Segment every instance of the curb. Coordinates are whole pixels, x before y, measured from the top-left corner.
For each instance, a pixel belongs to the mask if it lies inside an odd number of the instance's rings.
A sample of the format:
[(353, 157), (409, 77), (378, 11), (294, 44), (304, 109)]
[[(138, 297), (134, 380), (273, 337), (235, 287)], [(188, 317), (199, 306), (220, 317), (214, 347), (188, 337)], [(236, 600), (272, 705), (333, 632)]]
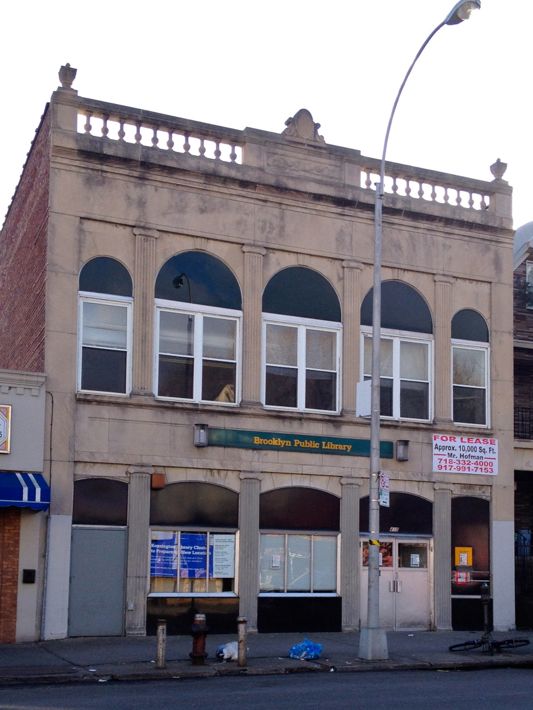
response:
[(533, 658), (530, 654), (527, 658), (513, 657), (496, 657), (433, 661), (399, 661), (389, 660), (380, 662), (355, 660), (347, 661), (345, 665), (328, 661), (311, 661), (304, 664), (290, 665), (249, 665), (241, 668), (227, 664), (213, 665), (202, 667), (181, 667), (161, 669), (152, 669), (148, 671), (134, 670), (89, 672), (78, 667), (69, 672), (48, 673), (44, 674), (27, 672), (22, 674), (0, 675), (0, 686), (31, 685), (53, 685), (82, 683), (89, 684), (111, 682), (136, 682), (162, 680), (183, 680), (228, 677), (287, 675), (299, 673), (344, 673), (410, 671), (471, 671), (510, 667), (517, 668), (533, 668)]

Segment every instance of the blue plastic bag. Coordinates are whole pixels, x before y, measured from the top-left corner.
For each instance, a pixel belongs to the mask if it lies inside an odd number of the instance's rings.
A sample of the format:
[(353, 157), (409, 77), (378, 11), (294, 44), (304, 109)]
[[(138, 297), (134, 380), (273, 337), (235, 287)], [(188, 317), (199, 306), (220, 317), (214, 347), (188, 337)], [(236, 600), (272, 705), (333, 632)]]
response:
[(304, 641), (296, 644), (291, 647), (289, 651), (289, 657), (294, 659), (303, 660), (313, 660), (319, 658), (322, 652), (322, 645), (318, 643), (313, 642), (308, 639), (304, 639)]

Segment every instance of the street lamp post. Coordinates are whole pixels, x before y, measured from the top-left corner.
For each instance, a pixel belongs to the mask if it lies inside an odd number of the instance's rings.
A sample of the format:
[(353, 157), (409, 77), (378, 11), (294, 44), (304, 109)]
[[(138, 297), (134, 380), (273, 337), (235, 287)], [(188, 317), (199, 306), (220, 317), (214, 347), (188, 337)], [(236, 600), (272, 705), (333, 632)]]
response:
[(389, 118), (385, 135), (381, 160), (379, 181), (376, 185), (374, 222), (375, 226), (373, 277), (372, 328), (372, 368), (371, 391), (371, 440), (369, 494), (369, 543), (368, 566), (368, 602), (367, 625), (361, 629), (359, 648), (359, 657), (368, 660), (388, 659), (387, 637), (384, 629), (380, 627), (379, 604), (379, 537), (380, 533), (379, 488), (380, 456), (380, 379), (381, 291), (382, 229), (382, 214), (384, 187), (386, 153), (392, 123), (399, 100), (408, 79), (418, 59), (431, 39), (443, 26), (457, 24), (467, 19), (473, 9), (480, 9), (481, 0), (459, 0), (443, 21), (435, 27), (422, 44), (408, 69), (395, 98)]

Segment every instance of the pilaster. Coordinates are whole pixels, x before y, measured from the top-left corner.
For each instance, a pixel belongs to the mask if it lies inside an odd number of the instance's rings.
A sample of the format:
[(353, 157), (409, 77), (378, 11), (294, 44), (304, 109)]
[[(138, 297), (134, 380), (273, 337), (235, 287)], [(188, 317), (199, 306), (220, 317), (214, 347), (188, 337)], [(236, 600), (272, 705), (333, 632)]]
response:
[(266, 253), (266, 249), (262, 247), (244, 245), (242, 249), (244, 256), (244, 282), (243, 305), (243, 370), (242, 403), (257, 406), (260, 402), (261, 364), (261, 337), (262, 315), (263, 269), (263, 259)]
[(154, 307), (153, 309), (155, 269), (155, 250), (158, 231), (141, 228), (134, 228), (135, 242), (134, 306), (133, 315), (133, 368), (132, 389), (135, 394), (152, 394), (153, 331)]
[(360, 276), (362, 267), (359, 263), (352, 261), (344, 261), (343, 266), (344, 281), (343, 296), (343, 326), (342, 395), (343, 409), (345, 413), (355, 415), (356, 393), (356, 385), (359, 379), (359, 361), (360, 303)]
[(446, 424), (452, 422), (451, 391), (451, 323), (453, 306), (452, 297), (452, 291), (454, 282), (453, 278), (438, 275), (434, 277), (435, 285), (434, 343), (435, 383), (435, 394), (434, 415), (436, 423)]
[(451, 553), (451, 501), (452, 491), (451, 487), (436, 484), (435, 488), (433, 509), (434, 569), (434, 625), (436, 630), (450, 630), (452, 626), (451, 581), (452, 560)]
[(146, 632), (146, 614), (147, 578), (149, 547), (148, 543), (149, 537), (150, 492), (151, 467), (136, 467), (129, 470), (128, 511), (128, 545), (126, 591), (126, 614), (125, 631), (126, 635), (144, 636)]
[(340, 580), (340, 591), (342, 599), (342, 631), (354, 631), (359, 629), (360, 605), (359, 543), (359, 510), (360, 484), (358, 480), (350, 477), (341, 479), (342, 495), (341, 493), (340, 512), (341, 547), (340, 562), (341, 571)]
[(239, 549), (239, 615), (245, 617), (248, 622), (248, 631), (257, 631), (257, 599), (259, 584), (259, 512), (261, 475), (254, 472), (242, 472), (240, 476), (241, 482), (239, 501), (239, 528), (240, 532)]

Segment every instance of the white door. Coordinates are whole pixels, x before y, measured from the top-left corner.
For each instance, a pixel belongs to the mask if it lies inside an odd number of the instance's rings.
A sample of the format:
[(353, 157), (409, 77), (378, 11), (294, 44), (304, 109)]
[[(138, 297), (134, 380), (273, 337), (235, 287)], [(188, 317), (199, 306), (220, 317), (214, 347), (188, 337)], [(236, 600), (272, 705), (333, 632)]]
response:
[[(429, 629), (431, 625), (430, 562), (430, 540), (419, 540), (381, 539), (380, 544), (380, 582), (379, 589), (380, 611), (380, 624), (385, 628), (398, 630)], [(361, 625), (366, 624), (367, 614), (368, 574), (367, 566), (368, 542), (363, 541), (361, 545)]]

